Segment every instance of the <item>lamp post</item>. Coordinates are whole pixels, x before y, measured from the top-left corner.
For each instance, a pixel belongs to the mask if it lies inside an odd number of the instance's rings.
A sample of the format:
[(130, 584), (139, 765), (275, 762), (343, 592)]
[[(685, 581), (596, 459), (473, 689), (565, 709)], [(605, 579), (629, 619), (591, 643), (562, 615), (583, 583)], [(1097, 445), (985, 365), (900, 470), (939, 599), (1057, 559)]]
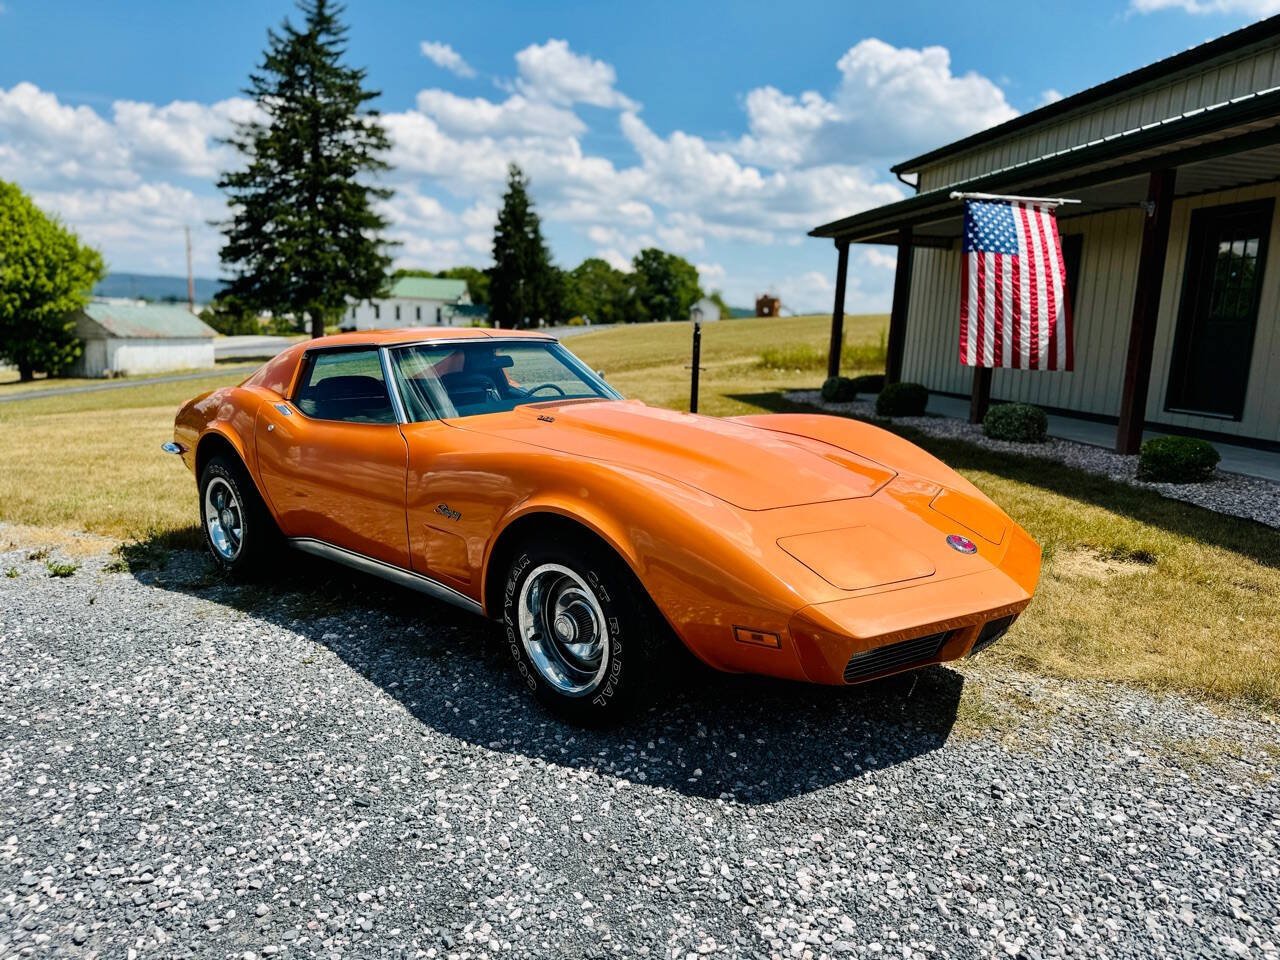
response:
[(690, 413), (697, 413), (698, 403), (700, 360), (700, 343), (701, 335), (700, 326), (703, 312), (699, 306), (694, 306), (689, 314), (693, 326), (690, 407)]

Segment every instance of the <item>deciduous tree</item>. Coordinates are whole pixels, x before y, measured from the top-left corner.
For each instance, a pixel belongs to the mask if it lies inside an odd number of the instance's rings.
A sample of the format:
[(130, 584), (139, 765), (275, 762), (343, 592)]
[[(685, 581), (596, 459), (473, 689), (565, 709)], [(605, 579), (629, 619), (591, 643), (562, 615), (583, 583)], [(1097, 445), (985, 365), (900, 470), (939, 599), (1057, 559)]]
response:
[(17, 186), (0, 180), (0, 358), (18, 368), (21, 381), (30, 381), (38, 371), (57, 375), (80, 355), (81, 345), (75, 334), (75, 312), (85, 306), (93, 286), (104, 274), (103, 258), (95, 249), (81, 244), (76, 234), (40, 210)]
[(609, 324), (625, 321), (627, 312), (629, 287), (628, 276), (600, 258), (588, 258), (567, 275), (568, 283), (568, 297), (567, 308), (571, 314), (587, 317), (594, 324)]
[(654, 248), (646, 248), (633, 258), (633, 277), (635, 310), (639, 319), (646, 321), (687, 320), (692, 306), (702, 295), (696, 268), (682, 257)]
[(246, 92), (255, 99), (262, 119), (240, 124), (230, 141), (245, 158), (244, 168), (223, 173), (217, 185), (226, 192), (232, 212), (220, 258), (234, 275), (227, 292), (248, 308), (309, 322), (312, 336), (322, 336), (326, 319), (340, 314), (349, 299), (372, 299), (383, 291), (390, 262), (381, 233), (387, 225), (373, 204), (391, 193), (368, 182), (387, 166), (382, 157), (390, 143), (369, 102), (379, 95), (365, 86), (366, 71), (344, 64), (346, 30), (330, 0), (303, 0), (301, 28), (286, 20), (278, 32), (271, 30), (261, 67), (251, 75)]

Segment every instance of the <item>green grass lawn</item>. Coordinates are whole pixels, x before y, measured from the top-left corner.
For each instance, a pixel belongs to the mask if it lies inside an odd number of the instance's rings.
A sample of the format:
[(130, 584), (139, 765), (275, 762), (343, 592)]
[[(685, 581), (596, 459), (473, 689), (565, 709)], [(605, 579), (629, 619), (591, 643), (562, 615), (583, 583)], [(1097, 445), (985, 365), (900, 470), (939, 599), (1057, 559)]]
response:
[[(1036, 598), (1009, 636), (978, 662), (1010, 664), (1067, 678), (1114, 680), (1280, 709), (1280, 531), (1212, 513), (1135, 488), (1028, 457), (987, 452), (966, 444), (912, 435), (913, 439), (953, 465), (996, 500), (1043, 545), (1046, 561)], [(167, 542), (199, 543), (194, 483), (181, 464), (158, 449), (171, 436), (173, 412), (188, 397), (245, 375), (220, 371), (204, 380), (0, 403), (0, 519), (50, 530), (86, 531), (117, 539), (158, 537)], [(797, 370), (761, 365), (761, 355), (770, 348), (825, 352), (829, 317), (724, 321), (704, 326), (701, 411), (715, 416), (796, 409), (779, 396), (786, 389), (817, 387), (825, 374), (805, 359)], [(690, 327), (687, 323), (601, 329), (571, 339), (566, 344), (627, 396), (679, 410), (688, 406)], [(877, 344), (887, 321), (878, 316), (846, 319), (849, 345)]]

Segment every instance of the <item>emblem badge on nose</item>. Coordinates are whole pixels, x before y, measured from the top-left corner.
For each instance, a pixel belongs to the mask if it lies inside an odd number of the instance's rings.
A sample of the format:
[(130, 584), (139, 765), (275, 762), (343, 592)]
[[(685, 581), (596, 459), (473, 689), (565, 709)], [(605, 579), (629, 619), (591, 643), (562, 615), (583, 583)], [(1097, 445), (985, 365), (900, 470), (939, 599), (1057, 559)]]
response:
[(957, 534), (948, 535), (946, 539), (947, 544), (957, 551), (966, 554), (974, 554), (977, 550), (976, 544), (968, 538)]

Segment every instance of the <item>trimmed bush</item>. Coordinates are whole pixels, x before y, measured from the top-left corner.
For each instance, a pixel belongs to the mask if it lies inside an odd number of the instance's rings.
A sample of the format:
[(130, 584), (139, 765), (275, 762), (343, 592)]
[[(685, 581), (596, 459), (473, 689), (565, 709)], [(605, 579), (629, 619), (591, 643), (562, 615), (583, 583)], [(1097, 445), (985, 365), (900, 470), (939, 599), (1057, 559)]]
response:
[(884, 389), (885, 381), (885, 376), (882, 374), (868, 374), (852, 378), (853, 387), (856, 394), (877, 394)]
[(847, 402), (855, 399), (856, 393), (853, 381), (848, 378), (839, 376), (826, 379), (823, 384), (821, 392), (823, 400), (827, 402)]
[(1047, 435), (1047, 416), (1043, 410), (1034, 405), (1022, 403), (1008, 403), (990, 407), (983, 421), (983, 433), (993, 439), (1022, 443), (1043, 443)]
[(920, 416), (924, 414), (928, 399), (928, 390), (920, 384), (900, 382), (885, 386), (879, 394), (876, 403), (876, 414), (883, 417)]
[(1149, 439), (1143, 443), (1140, 451), (1137, 475), (1138, 479), (1157, 482), (1182, 483), (1204, 482), (1211, 478), (1220, 456), (1216, 449), (1208, 442), (1199, 438), (1180, 436), (1163, 436)]

